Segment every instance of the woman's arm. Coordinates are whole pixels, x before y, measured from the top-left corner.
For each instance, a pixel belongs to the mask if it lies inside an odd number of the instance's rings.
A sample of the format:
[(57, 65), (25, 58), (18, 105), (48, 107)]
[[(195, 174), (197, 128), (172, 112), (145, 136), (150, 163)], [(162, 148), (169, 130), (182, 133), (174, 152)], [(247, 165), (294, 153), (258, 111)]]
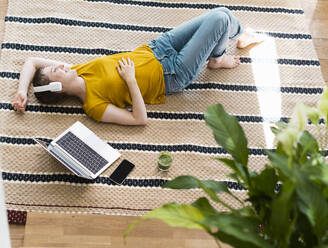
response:
[(17, 92), (13, 100), (12, 105), (14, 109), (20, 112), (24, 112), (26, 107), (27, 101), (27, 94), (29, 85), (32, 80), (36, 70), (41, 67), (53, 66), (64, 65), (70, 66), (70, 65), (62, 62), (48, 59), (33, 57), (31, 57), (26, 60), (20, 73), (19, 84)]
[(119, 108), (111, 104), (108, 105), (102, 117), (101, 121), (105, 122), (109, 122), (121, 124), (126, 125), (146, 125), (147, 121), (147, 114), (145, 104), (136, 80), (135, 77), (135, 70), (133, 61), (131, 61), (129, 57), (128, 60), (122, 57), (122, 61), (118, 61), (119, 65), (117, 69), (120, 75), (125, 81), (129, 89), (131, 100), (132, 98), (132, 113), (124, 109)]

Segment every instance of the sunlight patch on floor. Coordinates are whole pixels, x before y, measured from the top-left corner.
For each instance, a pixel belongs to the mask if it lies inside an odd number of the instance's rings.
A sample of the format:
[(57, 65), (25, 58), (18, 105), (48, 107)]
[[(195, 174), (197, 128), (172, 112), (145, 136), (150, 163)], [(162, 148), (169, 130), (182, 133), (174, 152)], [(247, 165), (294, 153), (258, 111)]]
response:
[(257, 61), (254, 63), (252, 63), (252, 67), (253, 75), (257, 89), (258, 99), (261, 115), (264, 119), (263, 126), (264, 135), (265, 135), (266, 148), (273, 148), (274, 140), (274, 136), (270, 129), (270, 122), (274, 122), (279, 121), (282, 114), (281, 111), (281, 106), (280, 77), (279, 68), (278, 64), (270, 63), (267, 61), (263, 60), (263, 58), (267, 58), (277, 60), (277, 51), (275, 41), (273, 37), (267, 37), (264, 42), (252, 48), (249, 52), (252, 61)]

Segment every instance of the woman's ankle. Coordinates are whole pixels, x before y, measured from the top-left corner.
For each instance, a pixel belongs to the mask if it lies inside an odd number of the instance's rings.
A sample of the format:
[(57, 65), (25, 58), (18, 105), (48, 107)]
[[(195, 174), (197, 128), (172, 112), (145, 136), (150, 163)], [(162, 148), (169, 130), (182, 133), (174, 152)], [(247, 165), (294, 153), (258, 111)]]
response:
[(253, 30), (249, 28), (247, 28), (239, 37), (237, 41), (237, 48), (239, 48), (241, 49), (246, 47), (252, 44), (259, 43), (263, 42), (265, 39), (264, 35), (259, 34), (257, 33)]

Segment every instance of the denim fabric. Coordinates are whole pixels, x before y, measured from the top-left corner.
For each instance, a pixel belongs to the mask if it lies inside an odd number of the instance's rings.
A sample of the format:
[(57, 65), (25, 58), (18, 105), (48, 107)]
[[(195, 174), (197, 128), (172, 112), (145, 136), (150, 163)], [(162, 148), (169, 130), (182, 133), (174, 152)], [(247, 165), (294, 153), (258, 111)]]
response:
[(196, 78), (205, 62), (211, 57), (221, 57), (226, 51), (229, 39), (236, 39), (242, 32), (242, 28), (237, 20), (227, 8), (216, 8), (183, 24), (163, 34), (159, 37), (148, 44), (151, 48), (155, 56), (163, 66), (164, 77), (166, 88), (166, 94), (169, 94), (181, 91), (190, 85)]

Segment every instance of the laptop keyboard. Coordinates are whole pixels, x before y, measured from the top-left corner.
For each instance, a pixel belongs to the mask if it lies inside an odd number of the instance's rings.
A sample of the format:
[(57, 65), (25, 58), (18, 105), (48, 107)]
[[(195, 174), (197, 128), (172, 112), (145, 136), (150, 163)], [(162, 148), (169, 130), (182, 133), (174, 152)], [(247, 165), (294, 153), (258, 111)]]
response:
[(77, 136), (70, 132), (67, 132), (66, 134), (59, 139), (56, 143), (63, 149), (79, 162), (90, 171), (95, 174), (105, 166), (105, 165), (109, 162), (105, 159), (80, 139)]

